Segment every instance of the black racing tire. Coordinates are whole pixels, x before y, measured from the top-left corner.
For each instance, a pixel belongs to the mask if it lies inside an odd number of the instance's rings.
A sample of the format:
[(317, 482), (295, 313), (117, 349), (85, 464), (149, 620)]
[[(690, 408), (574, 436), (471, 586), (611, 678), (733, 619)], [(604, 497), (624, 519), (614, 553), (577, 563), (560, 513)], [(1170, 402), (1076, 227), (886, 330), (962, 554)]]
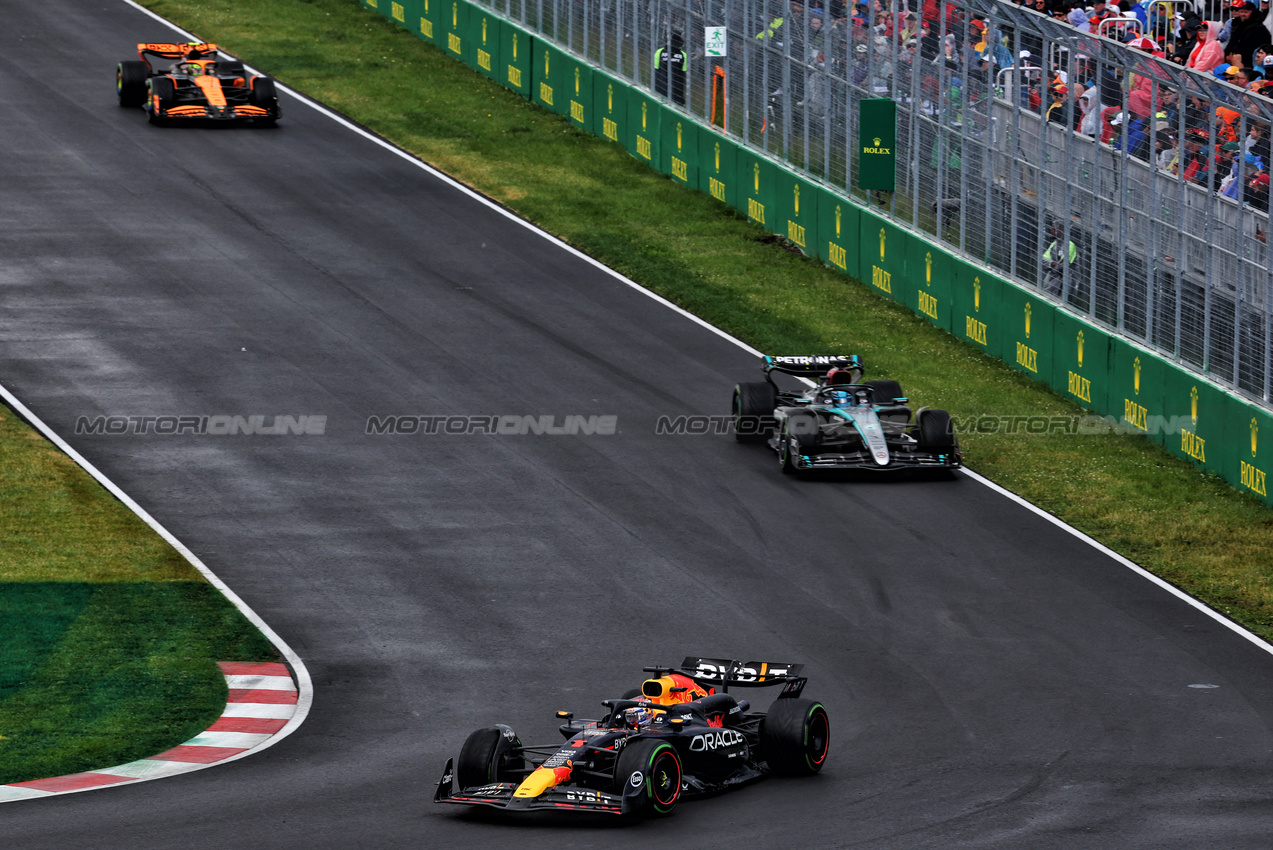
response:
[(148, 109), (148, 115), (150, 123), (156, 125), (164, 125), (168, 121), (163, 113), (169, 108), (175, 104), (175, 87), (172, 79), (166, 76), (153, 78), (149, 80), (150, 103)]
[(800, 411), (788, 414), (784, 419), (778, 442), (779, 465), (783, 473), (792, 474), (800, 471), (796, 465), (790, 450), (790, 443), (794, 439), (803, 455), (821, 443), (821, 434), (816, 414)]
[(941, 453), (948, 453), (954, 451), (958, 444), (953, 428), (953, 424), (949, 413), (943, 410), (927, 410), (921, 412), (918, 422), (920, 448), (928, 452)]
[(255, 76), (250, 81), (251, 89), (249, 97), (249, 104), (266, 110), (270, 113), (269, 117), (255, 119), (256, 123), (263, 126), (274, 126), (281, 113), (275, 85), (273, 79), (265, 76)]
[(643, 696), (642, 688), (631, 688), (622, 695), (621, 699), (626, 700), (632, 700), (641, 699)]
[(135, 108), (142, 107), (147, 101), (147, 81), (149, 77), (149, 71), (146, 63), (139, 61), (123, 61), (118, 64), (117, 71), (117, 91), (119, 106), (129, 108)]
[(777, 404), (777, 392), (773, 384), (766, 382), (742, 382), (735, 386), (731, 409), (734, 419), (734, 434), (737, 441), (745, 443), (762, 443), (767, 441), (772, 432), (773, 424), (773, 414)]
[(670, 742), (651, 739), (640, 739), (625, 748), (616, 761), (614, 779), (617, 792), (624, 795), (631, 805), (629, 813), (640, 816), (665, 816), (671, 814), (678, 802), (682, 787), (683, 773), (680, 757)]
[(819, 702), (803, 699), (777, 699), (764, 718), (760, 731), (760, 755), (766, 762), (770, 771), (776, 774), (790, 776), (811, 776), (821, 770), (829, 750), (829, 720), (825, 709)]
[(871, 388), (873, 401), (877, 405), (891, 405), (895, 399), (905, 397), (899, 382), (891, 380), (876, 380), (867, 382), (863, 386)]
[(510, 763), (520, 756), (521, 742), (508, 726), (499, 726), (474, 730), (462, 745), (456, 766), (456, 784), (458, 788), (470, 788), (498, 782), (513, 781), (517, 778), (511, 771)]
[(243, 61), (235, 59), (217, 61), (216, 72), (219, 76), (225, 76), (244, 77), (246, 74)]

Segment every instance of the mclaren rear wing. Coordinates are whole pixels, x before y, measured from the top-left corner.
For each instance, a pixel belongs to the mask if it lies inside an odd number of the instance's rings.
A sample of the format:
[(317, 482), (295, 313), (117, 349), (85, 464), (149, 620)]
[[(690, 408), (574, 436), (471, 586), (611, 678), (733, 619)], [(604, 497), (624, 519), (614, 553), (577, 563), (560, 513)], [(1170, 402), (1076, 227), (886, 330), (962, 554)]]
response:
[(149, 56), (172, 60), (183, 59), (215, 59), (218, 51), (217, 45), (210, 43), (141, 43), (137, 45), (139, 58), (149, 66)]

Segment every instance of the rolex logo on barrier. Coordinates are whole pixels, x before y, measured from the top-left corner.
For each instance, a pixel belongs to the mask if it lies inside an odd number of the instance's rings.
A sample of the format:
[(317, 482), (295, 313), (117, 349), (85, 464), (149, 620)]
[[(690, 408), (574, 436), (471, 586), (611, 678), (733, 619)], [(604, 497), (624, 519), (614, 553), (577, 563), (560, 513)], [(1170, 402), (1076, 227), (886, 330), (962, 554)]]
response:
[(453, 4), (453, 27), (458, 27), (458, 1)]
[(975, 277), (973, 286), (974, 290), (974, 311), (979, 313), (981, 283), (979, 277)]
[(835, 233), (838, 239), (841, 235), (841, 227), (842, 209), (840, 205), (837, 205), (835, 209)]
[(881, 228), (879, 234), (879, 252), (881, 263), (885, 258), (886, 232), (885, 228)]
[(800, 188), (798, 183), (793, 186), (793, 196), (794, 212), (796, 216), (799, 216), (799, 204)]
[(682, 123), (678, 120), (676, 127), (676, 141), (678, 153), (682, 151), (682, 138), (683, 130)]
[[(1189, 429), (1181, 428), (1181, 449), (1183, 453), (1200, 462), (1205, 462), (1205, 440)], [(1199, 393), (1196, 385), (1191, 388), (1190, 396), (1191, 404), (1191, 419), (1193, 428), (1197, 429), (1198, 417), (1198, 401)]]
[(1031, 332), (1031, 320), (1032, 306), (1028, 301), (1024, 308), (1024, 328), (1025, 336), (1029, 339)]
[(931, 251), (926, 254), (925, 262), (926, 286), (931, 286), (933, 261)]
[(1251, 439), (1250, 441), (1252, 458), (1255, 458), (1257, 454), (1257, 448), (1258, 424), (1257, 419), (1253, 417), (1250, 423), (1250, 431)]
[(643, 131), (647, 129), (647, 122), (648, 104), (642, 101), (642, 129)]
[(721, 149), (720, 144), (718, 141), (715, 145), (714, 154), (714, 163), (716, 172), (720, 172), (720, 163)]
[(574, 75), (575, 93), (579, 97), (581, 85), (581, 69), (577, 66), (574, 71)]
[(759, 194), (760, 188), (760, 166), (758, 161), (754, 163), (754, 191)]
[(1084, 332), (1080, 330), (1077, 336), (1077, 361), (1079, 369), (1083, 367), (1084, 349)]
[(1141, 373), (1141, 361), (1138, 356), (1133, 360), (1134, 380), (1134, 393), (1139, 396)]

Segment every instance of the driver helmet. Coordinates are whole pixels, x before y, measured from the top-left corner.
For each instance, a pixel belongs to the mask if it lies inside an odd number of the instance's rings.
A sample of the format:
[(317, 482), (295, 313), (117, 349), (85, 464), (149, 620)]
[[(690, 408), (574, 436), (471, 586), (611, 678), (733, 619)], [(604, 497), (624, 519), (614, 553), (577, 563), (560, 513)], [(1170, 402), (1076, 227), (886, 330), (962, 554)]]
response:
[(653, 721), (653, 713), (648, 709), (644, 707), (632, 707), (624, 710), (624, 719), (628, 726), (634, 729), (641, 729), (646, 727)]
[(204, 71), (203, 66), (196, 62), (188, 62), (184, 65), (183, 72), (189, 76), (195, 77), (203, 75)]
[(832, 403), (837, 406), (848, 406), (852, 404), (853, 400), (851, 394), (845, 390), (833, 390), (830, 394)]

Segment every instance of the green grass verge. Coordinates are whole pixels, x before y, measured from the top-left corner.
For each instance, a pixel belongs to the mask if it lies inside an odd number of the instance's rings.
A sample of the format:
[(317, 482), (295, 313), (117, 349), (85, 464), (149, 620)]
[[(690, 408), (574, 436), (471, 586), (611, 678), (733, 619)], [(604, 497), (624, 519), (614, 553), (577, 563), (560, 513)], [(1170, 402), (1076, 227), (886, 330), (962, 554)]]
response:
[[(578, 131), (349, 0), (144, 0), (151, 9), (351, 117), (639, 282), (761, 350), (779, 353), (820, 351), (862, 354), (873, 377), (897, 378), (914, 400), (964, 416), (986, 413), (1021, 415), (1077, 414), (1079, 410), (1064, 399), (816, 262), (792, 255), (764, 233), (704, 195), (683, 190), (613, 145)], [(968, 434), (962, 438), (970, 467), (1058, 516), (1268, 638), (1273, 638), (1273, 593), (1269, 552), (1273, 550), (1273, 512), (1214, 477), (1204, 476), (1145, 439), (1132, 436), (1047, 436)], [(139, 31), (138, 40), (163, 35)], [(730, 388), (721, 386), (722, 408)]]
[(205, 730), (225, 708), (226, 686), (216, 661), (275, 659), (269, 642), (177, 552), (61, 452), (6, 409), (0, 406), (0, 663), (0, 784), (42, 778), (120, 764), (164, 751)]

